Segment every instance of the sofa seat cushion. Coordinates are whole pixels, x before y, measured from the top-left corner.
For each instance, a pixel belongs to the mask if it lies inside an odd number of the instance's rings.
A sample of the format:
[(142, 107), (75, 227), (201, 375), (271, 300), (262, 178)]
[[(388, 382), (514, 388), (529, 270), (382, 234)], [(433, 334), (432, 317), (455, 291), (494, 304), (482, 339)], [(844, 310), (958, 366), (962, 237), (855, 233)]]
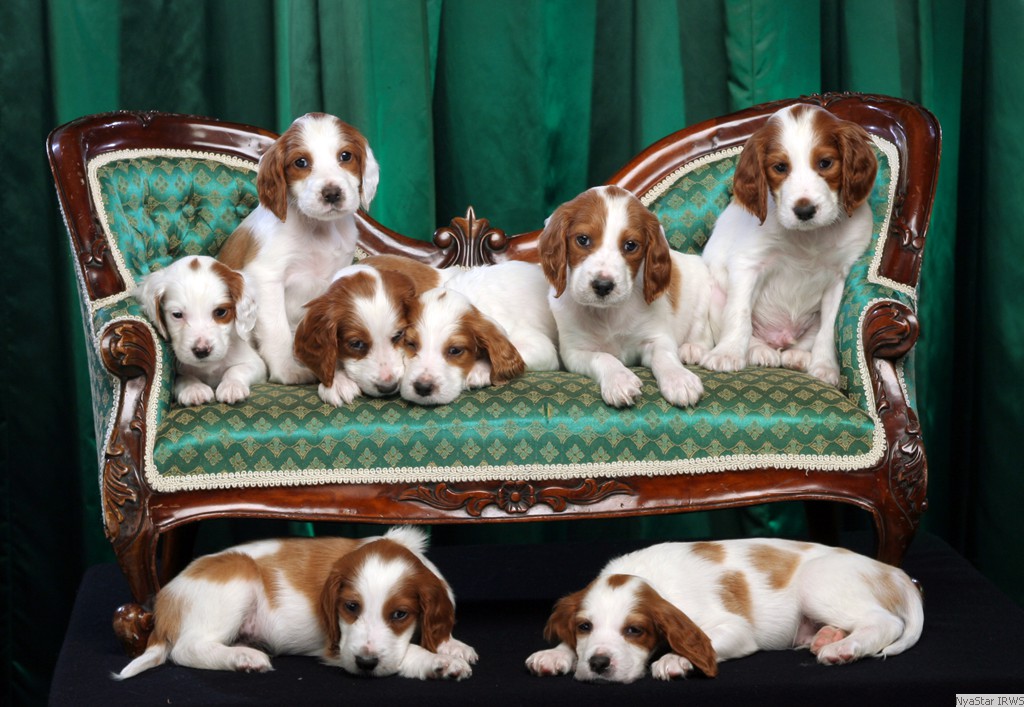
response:
[(874, 420), (840, 391), (804, 374), (778, 369), (749, 369), (737, 374), (716, 374), (700, 370), (707, 392), (699, 407), (679, 410), (664, 402), (648, 369), (635, 368), (646, 384), (643, 399), (634, 408), (619, 410), (604, 405), (596, 382), (568, 372), (529, 373), (505, 385), (466, 392), (450, 405), (435, 407), (416, 406), (399, 399), (362, 398), (339, 409), (322, 403), (314, 386), (256, 385), (249, 400), (234, 406), (214, 404), (193, 408), (171, 406), (162, 419), (146, 466), (150, 484), (159, 491), (265, 485), (377, 482), (443, 482), (497, 480), (535, 480), (638, 475), (695, 474), (731, 468), (773, 467), (840, 471), (872, 466), (883, 446)]

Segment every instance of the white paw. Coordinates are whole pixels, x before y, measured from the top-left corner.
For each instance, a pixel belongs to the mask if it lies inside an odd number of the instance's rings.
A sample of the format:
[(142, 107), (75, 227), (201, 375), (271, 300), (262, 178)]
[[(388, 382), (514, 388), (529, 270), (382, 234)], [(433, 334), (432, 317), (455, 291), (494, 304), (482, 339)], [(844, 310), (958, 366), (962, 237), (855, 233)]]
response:
[(778, 350), (762, 344), (752, 344), (748, 352), (748, 361), (749, 365), (760, 367), (771, 367), (776, 368), (781, 366), (782, 356)]
[(642, 393), (642, 381), (637, 375), (626, 369), (609, 375), (607, 379), (601, 381), (601, 391), (604, 402), (609, 405), (618, 408), (632, 406), (640, 397)]
[(491, 377), (492, 368), (489, 362), (485, 359), (480, 359), (475, 362), (466, 378), (466, 384), (468, 388), (473, 389), (490, 386), (492, 382)]
[(208, 403), (214, 399), (214, 392), (212, 388), (204, 383), (197, 381), (177, 387), (176, 394), (178, 403), (184, 406), (193, 406)]
[(539, 676), (555, 676), (568, 674), (574, 669), (573, 661), (568, 653), (557, 648), (538, 651), (528, 657), (525, 664), (528, 670), (533, 674)]
[(823, 362), (819, 362), (810, 365), (807, 371), (809, 374), (821, 380), (829, 385), (838, 387), (839, 383), (839, 370), (837, 365)]
[(713, 349), (700, 361), (700, 365), (709, 370), (723, 372), (727, 372), (740, 371), (746, 367), (746, 357), (745, 353), (742, 349), (738, 350), (727, 347), (718, 346)]
[(703, 345), (695, 343), (685, 343), (679, 346), (678, 355), (682, 363), (689, 365), (699, 365), (700, 363), (707, 354), (707, 350)]
[(830, 665), (835, 665), (851, 663), (866, 655), (864, 649), (859, 645), (857, 641), (848, 637), (844, 639), (824, 646), (820, 648), (817, 653), (817, 659), (819, 663)]
[(797, 349), (788, 349), (782, 352), (781, 361), (781, 365), (785, 368), (798, 371), (807, 371), (811, 361), (811, 357), (810, 352)]
[(224, 380), (218, 386), (216, 392), (216, 398), (219, 402), (227, 404), (233, 404), (246, 399), (250, 393), (250, 388), (245, 382)]
[(339, 407), (350, 403), (362, 393), (357, 384), (349, 378), (339, 372), (336, 371), (332, 385), (329, 387), (322, 384), (318, 385), (318, 393), (321, 400), (335, 407)]
[(699, 377), (689, 370), (684, 369), (664, 376), (659, 382), (659, 387), (662, 394), (668, 402), (677, 407), (686, 407), (694, 405), (700, 400), (704, 391), (702, 383)]
[(448, 655), (436, 654), (428, 671), (423, 678), (438, 679), (449, 679), (458, 681), (472, 676), (472, 669), (469, 662), (459, 657)]
[(652, 677), (661, 680), (672, 680), (686, 677), (688, 673), (692, 671), (694, 667), (690, 661), (676, 654), (668, 653), (650, 665)]
[(449, 638), (437, 647), (437, 653), (458, 658), (472, 665), (477, 663), (479, 658), (477, 652), (470, 646), (461, 641), (453, 638)]
[(241, 672), (265, 672), (273, 670), (270, 660), (267, 654), (255, 649), (242, 646), (232, 648), (232, 662), (234, 670)]
[(270, 372), (269, 381), (289, 385), (293, 385), (306, 384), (315, 382), (316, 378), (312, 371), (292, 361), (282, 365), (271, 367)]

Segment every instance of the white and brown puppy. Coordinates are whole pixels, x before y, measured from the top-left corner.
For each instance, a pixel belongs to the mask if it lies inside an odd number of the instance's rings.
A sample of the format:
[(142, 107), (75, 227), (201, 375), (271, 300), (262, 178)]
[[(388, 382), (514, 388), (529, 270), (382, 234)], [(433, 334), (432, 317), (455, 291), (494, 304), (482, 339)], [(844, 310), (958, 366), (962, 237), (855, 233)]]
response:
[(423, 554), (427, 539), (417, 528), (392, 528), (382, 537), (359, 540), (343, 538), (313, 538), (258, 541), (199, 558), (158, 592), (154, 609), (154, 629), (143, 654), (129, 663), (115, 678), (128, 678), (168, 661), (192, 668), (260, 672), (273, 669), (268, 653), (316, 656), (355, 675), (378, 677), (396, 674), (409, 678), (468, 678), (478, 657), (472, 648), (452, 637), (455, 602), (450, 588), (433, 564)]
[(366, 139), (354, 128), (331, 115), (311, 113), (298, 118), (262, 156), (257, 175), (257, 188), (260, 204), (233, 232), (217, 257), (227, 265), (243, 271), (256, 290), (260, 308), (256, 328), (259, 350), (268, 365), (270, 380), (288, 384), (313, 382), (314, 374), (293, 357), (293, 332), (304, 313), (303, 306), (326, 290), (337, 270), (351, 264), (358, 236), (353, 215), (359, 208), (368, 209), (379, 184), (379, 166)]
[(700, 378), (680, 362), (696, 363), (711, 344), (707, 318), (711, 289), (708, 272), (700, 257), (672, 251), (658, 220), (632, 193), (613, 185), (591, 189), (559, 207), (548, 220), (539, 240), (540, 261), (551, 287), (549, 303), (556, 322), (562, 362), (568, 370), (587, 375), (599, 382), (603, 400), (618, 408), (634, 404), (642, 391), (641, 379), (626, 367), (640, 365), (651, 368), (663, 396), (674, 406), (696, 405), (704, 391)]
[(718, 219), (703, 253), (716, 286), (710, 316), (716, 345), (700, 363), (715, 371), (736, 371), (748, 365), (784, 367), (804, 371), (834, 386), (840, 381), (835, 342), (835, 322), (848, 272), (870, 243), (873, 219), (868, 202), (878, 167), (867, 132), (857, 124), (839, 119), (821, 107), (799, 103), (776, 112), (745, 144), (734, 177), (733, 200)]
[(538, 675), (573, 674), (579, 680), (631, 683), (644, 675), (659, 646), (669, 650), (650, 665), (652, 677), (665, 680), (686, 676), (695, 667), (710, 678), (717, 674), (717, 662), (745, 656), (759, 650), (809, 648), (822, 664), (845, 664), (867, 656), (882, 657), (899, 654), (916, 644), (924, 625), (921, 593), (904, 571), (847, 550), (810, 543), (765, 539), (659, 544), (613, 559), (588, 587), (558, 601), (545, 629), (546, 639), (560, 642), (555, 648), (533, 653), (525, 663), (531, 672)]
[(204, 256), (188, 256), (144, 277), (134, 294), (161, 336), (169, 341), (175, 356), (177, 373), (174, 383), (174, 397), (180, 405), (197, 405), (213, 401), (231, 404), (248, 398), (251, 384), (266, 381), (266, 366), (250, 341), (257, 316), (257, 307), (243, 276), (212, 257)]

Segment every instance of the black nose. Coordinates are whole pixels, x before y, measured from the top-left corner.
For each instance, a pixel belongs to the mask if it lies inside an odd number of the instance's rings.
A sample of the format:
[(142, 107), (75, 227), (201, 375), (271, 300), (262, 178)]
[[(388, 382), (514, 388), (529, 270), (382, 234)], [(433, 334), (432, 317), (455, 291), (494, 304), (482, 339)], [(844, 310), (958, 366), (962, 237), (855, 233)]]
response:
[(615, 283), (613, 281), (605, 279), (596, 279), (592, 282), (591, 286), (594, 292), (600, 297), (604, 297), (613, 291), (615, 287)]
[(342, 193), (340, 187), (334, 185), (323, 187), (322, 193), (322, 197), (325, 202), (333, 205), (339, 203), (342, 198)]
[(377, 383), (376, 387), (378, 391), (381, 395), (388, 395), (392, 394), (397, 390), (398, 386), (398, 382), (392, 382), (388, 383)]
[(379, 661), (377, 657), (368, 657), (356, 656), (355, 661), (356, 665), (361, 671), (370, 672), (378, 665)]
[(211, 354), (213, 348), (208, 346), (204, 347), (197, 346), (192, 349), (192, 353), (194, 354), (197, 359), (203, 359), (207, 357)]
[(793, 207), (793, 211), (797, 218), (802, 221), (807, 221), (813, 218), (816, 213), (816, 207), (811, 204), (799, 204)]
[(416, 393), (422, 397), (428, 397), (434, 390), (434, 383), (427, 381), (418, 381), (420, 380), (414, 382), (413, 387)]
[(602, 674), (607, 670), (610, 665), (611, 659), (605, 655), (593, 655), (588, 662), (590, 667), (593, 672), (597, 674)]

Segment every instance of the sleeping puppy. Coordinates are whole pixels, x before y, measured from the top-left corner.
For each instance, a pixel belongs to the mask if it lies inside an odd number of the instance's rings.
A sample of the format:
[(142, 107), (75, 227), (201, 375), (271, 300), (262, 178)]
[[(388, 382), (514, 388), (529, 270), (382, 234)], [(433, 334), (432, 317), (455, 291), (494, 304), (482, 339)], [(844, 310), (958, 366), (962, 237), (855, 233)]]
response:
[(379, 184), (379, 166), (366, 139), (353, 127), (330, 115), (312, 112), (297, 119), (262, 156), (257, 175), (257, 189), (260, 203), (229, 237), (218, 256), (222, 262), (245, 273), (261, 303), (256, 328), (260, 354), (268, 365), (270, 381), (289, 384), (310, 383), (316, 377), (293, 357), (293, 333), (304, 313), (303, 306), (326, 290), (337, 270), (352, 263), (357, 237), (354, 215), (359, 208), (368, 209)]
[(718, 219), (702, 255), (711, 272), (715, 288), (710, 317), (716, 345), (700, 362), (706, 369), (734, 372), (748, 365), (784, 367), (807, 372), (831, 385), (839, 385), (839, 368), (835, 344), (835, 324), (847, 275), (870, 242), (874, 217), (867, 202), (875, 180), (877, 164), (867, 132), (858, 125), (837, 118), (823, 108), (801, 104), (781, 109), (750, 137), (744, 147), (735, 173), (733, 200)]
[(251, 384), (266, 381), (266, 366), (252, 345), (251, 338), (257, 315), (257, 307), (242, 275), (209, 256), (189, 256), (175, 261), (165, 268), (151, 273), (143, 279), (134, 294), (161, 337), (169, 341), (175, 355), (177, 375), (174, 382), (174, 396), (179, 404), (187, 406), (207, 403), (215, 398), (218, 402), (232, 404), (248, 398)]
[(144, 653), (129, 663), (115, 678), (126, 679), (170, 660), (178, 665), (202, 669), (260, 672), (273, 670), (268, 653), (317, 656), (327, 663), (359, 676), (378, 677), (398, 674), (404, 677), (462, 679), (470, 676), (478, 655), (471, 647), (453, 638), (454, 600), (450, 587), (423, 553), (427, 538), (419, 529), (406, 527), (390, 529), (384, 536), (359, 540), (329, 537), (257, 541), (197, 559), (157, 593), (154, 610), (155, 625)]
[(548, 220), (539, 240), (540, 261), (552, 289), (548, 300), (557, 325), (560, 357), (567, 370), (587, 375), (599, 383), (603, 400), (614, 408), (633, 405), (641, 394), (641, 379), (626, 367), (640, 365), (651, 368), (663, 396), (674, 406), (696, 405), (704, 391), (699, 377), (680, 362), (696, 363), (711, 344), (707, 318), (711, 290), (709, 275), (700, 257), (672, 251), (657, 217), (629, 192), (613, 185), (591, 189), (559, 207)]
[(613, 559), (589, 586), (558, 601), (545, 629), (546, 639), (560, 642), (556, 648), (536, 652), (527, 659), (526, 666), (535, 675), (573, 674), (577, 680), (628, 683), (642, 677), (660, 645), (669, 649), (651, 664), (651, 676), (664, 680), (687, 676), (694, 668), (710, 678), (717, 674), (719, 662), (748, 655), (758, 650), (809, 648), (822, 665), (845, 664), (867, 656), (885, 657), (899, 654), (917, 643), (923, 624), (922, 597), (915, 583), (901, 570), (847, 550), (810, 543), (767, 539), (749, 539), (714, 542), (663, 543)]

